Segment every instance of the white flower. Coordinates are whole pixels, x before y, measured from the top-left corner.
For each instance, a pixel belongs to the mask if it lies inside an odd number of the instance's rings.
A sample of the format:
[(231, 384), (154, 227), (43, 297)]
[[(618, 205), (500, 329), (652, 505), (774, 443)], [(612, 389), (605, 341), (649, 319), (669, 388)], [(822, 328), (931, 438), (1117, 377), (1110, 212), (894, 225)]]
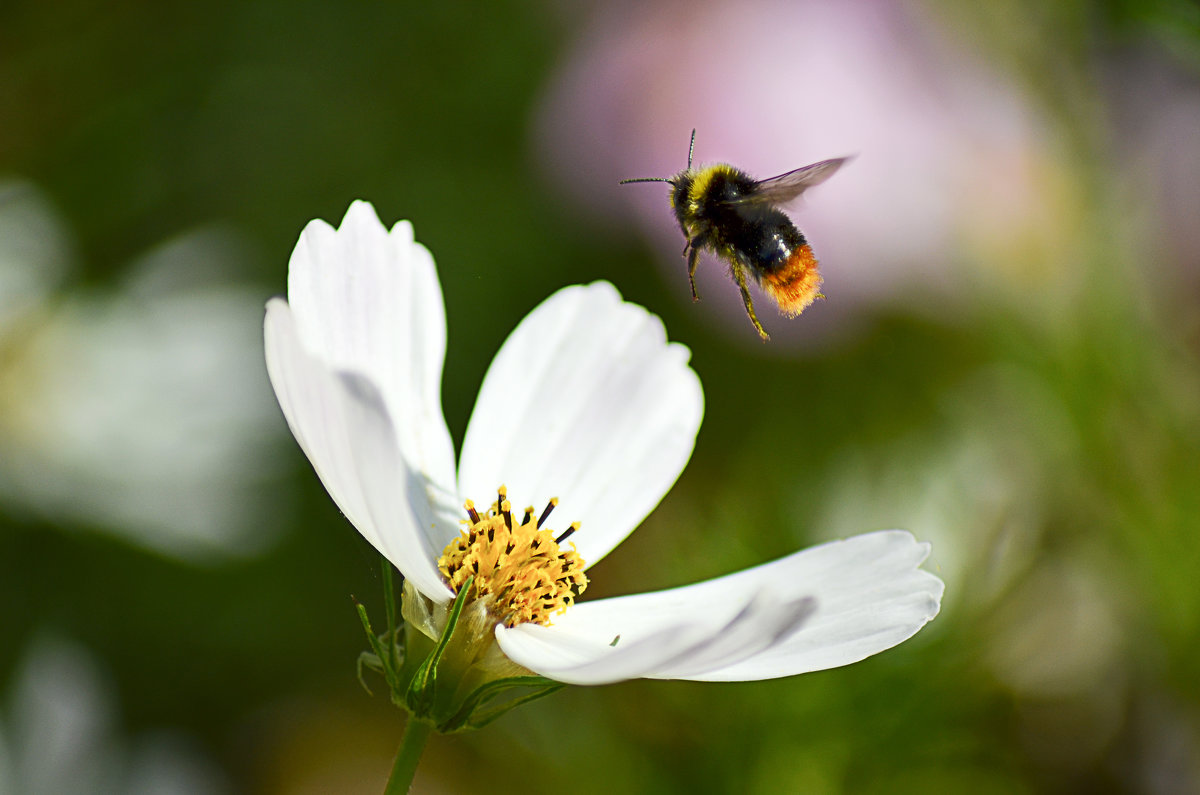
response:
[(61, 523), (104, 532), (167, 555), (199, 563), (258, 554), (276, 538), (283, 523), (264, 510), (279, 475), (274, 447), (284, 441), (283, 430), (265, 397), (270, 391), (262, 373), (256, 317), (260, 291), (220, 275), (237, 271), (243, 248), (236, 237), (219, 228), (195, 230), (153, 248), (128, 266), (126, 277), (109, 289), (63, 287), (77, 263), (69, 231), (37, 186), (0, 179), (0, 499), (6, 510), (31, 512)]
[(101, 662), (87, 649), (75, 642), (53, 634), (38, 634), (19, 656), (4, 702), (0, 704), (0, 793), (96, 795), (123, 793), (130, 795), (193, 795), (231, 791), (211, 761), (201, 756), (190, 739), (175, 729), (158, 729), (129, 736), (123, 733), (113, 685), (105, 675)]
[[(387, 232), (368, 203), (355, 202), (338, 230), (316, 220), (305, 229), (291, 259), (287, 299), (268, 303), (265, 327), (268, 371), (289, 425), (332, 497), (357, 529), (390, 561), (436, 610), (456, 597), (439, 566), (461, 535), (467, 500), (507, 507), (495, 495), (503, 484), (518, 506), (559, 501), (550, 524), (580, 523), (556, 563), (561, 566), (572, 548), (588, 567), (603, 558), (653, 509), (679, 475), (691, 454), (703, 412), (703, 393), (684, 346), (668, 343), (660, 319), (622, 299), (609, 283), (567, 287), (540, 304), (510, 335), (488, 370), (468, 426), (456, 478), (452, 443), (441, 411), (440, 384), (446, 338), (443, 302), (432, 258), (404, 221)], [(638, 677), (708, 680), (753, 680), (791, 675), (853, 663), (909, 638), (938, 612), (943, 583), (918, 567), (930, 550), (905, 531), (883, 531), (828, 543), (752, 569), (688, 587), (574, 604), (570, 590), (559, 593), (546, 623), (518, 622), (493, 612), (494, 640), (510, 661), (561, 683), (597, 684)]]

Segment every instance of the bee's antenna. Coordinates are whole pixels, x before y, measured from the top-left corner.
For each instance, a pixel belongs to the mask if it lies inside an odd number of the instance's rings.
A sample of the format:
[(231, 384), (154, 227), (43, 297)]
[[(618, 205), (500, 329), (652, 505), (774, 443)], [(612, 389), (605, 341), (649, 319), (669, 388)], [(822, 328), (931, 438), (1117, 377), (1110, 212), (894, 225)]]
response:
[(694, 146), (696, 134), (696, 129), (694, 128), (691, 135), (691, 139), (689, 147), (688, 165), (688, 169), (691, 169), (693, 160)]
[(634, 178), (621, 180), (618, 184), (623, 184), (645, 182), (665, 182), (673, 184), (673, 180), (666, 178)]

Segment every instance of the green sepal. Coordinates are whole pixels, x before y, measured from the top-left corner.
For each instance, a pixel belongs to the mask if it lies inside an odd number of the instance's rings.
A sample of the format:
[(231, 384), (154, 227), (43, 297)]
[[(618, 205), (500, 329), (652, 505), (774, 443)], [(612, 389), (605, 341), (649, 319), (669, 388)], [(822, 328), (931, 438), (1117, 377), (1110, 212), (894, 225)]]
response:
[(389, 686), (393, 687), (396, 681), (397, 671), (388, 664), (389, 657), (386, 653), (382, 640), (373, 631), (365, 606), (352, 596), (356, 609), (372, 650), (380, 665)]
[(364, 675), (364, 668), (368, 668), (377, 673), (385, 673), (385, 669), (382, 662), (378, 656), (371, 652), (363, 651), (358, 657), (356, 663), (356, 675), (359, 682), (368, 695), (374, 696), (373, 692), (366, 682)]
[(539, 690), (508, 702), (489, 711), (483, 713), (478, 717), (473, 716), (463, 728), (472, 730), (484, 727), (514, 708), (552, 694), (565, 687), (565, 683), (556, 683)]
[[(405, 665), (407, 657), (403, 635), (398, 643), (393, 638), (400, 634), (396, 621), (392, 580), (385, 561), (384, 580), (389, 629), (384, 635), (375, 635), (364, 606), (355, 600), (356, 608), (372, 650), (362, 652), (357, 659), (356, 672), (360, 683), (367, 692), (372, 693), (363, 676), (366, 669), (382, 674), (388, 685), (393, 703), (409, 711), (413, 719), (430, 722), (442, 734), (482, 728), (516, 707), (549, 695), (564, 687), (563, 683), (537, 675), (513, 676), (491, 680), (479, 685), (464, 698), (451, 692), (458, 687), (460, 671), (452, 683), (444, 684), (439, 680), (439, 669), (461, 621), (473, 582), (473, 576), (460, 588), (447, 614), (441, 633), (429, 654), (414, 668), (415, 658)], [(530, 691), (514, 697), (511, 692), (520, 689)]]
[(473, 583), (473, 575), (459, 590), (449, 613), (441, 635), (434, 649), (418, 668), (408, 687), (405, 698), (405, 703), (414, 716), (421, 718), (429, 716), (434, 704), (434, 693), (436, 686), (437, 668), (453, 635), (465, 605), (467, 596)]
[[(440, 732), (447, 733), (480, 728), (495, 720), (513, 708), (553, 693), (565, 686), (565, 684), (539, 675), (509, 677), (491, 681), (479, 687), (468, 696), (455, 714), (438, 726)], [(486, 705), (507, 691), (517, 688), (536, 688), (533, 692), (484, 710)]]
[(424, 717), (427, 713), (432, 703), (432, 687), (436, 680), (436, 669), (432, 669), (430, 665), (431, 657), (425, 659), (417, 669), (405, 692), (404, 705), (415, 718)]

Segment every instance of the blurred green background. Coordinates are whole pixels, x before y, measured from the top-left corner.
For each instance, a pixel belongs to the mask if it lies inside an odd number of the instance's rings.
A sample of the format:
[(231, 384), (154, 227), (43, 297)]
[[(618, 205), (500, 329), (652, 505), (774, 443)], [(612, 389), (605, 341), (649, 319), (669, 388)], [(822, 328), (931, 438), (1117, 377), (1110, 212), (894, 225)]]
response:
[[(948, 582), (942, 615), (910, 642), (852, 667), (752, 685), (646, 681), (562, 691), (474, 734), (432, 740), (417, 781), (425, 792), (1200, 792), (1200, 431), (1200, 10), (1185, 0), (986, 4), (862, 2), (879, 34), (913, 58), (948, 47), (1005, 88), (1006, 102), (1038, 120), (1027, 182), (995, 229), (994, 185), (938, 151), (915, 154), (968, 187), (925, 251), (889, 262), (825, 259), (827, 302), (788, 322), (759, 300), (759, 317), (782, 340), (761, 347), (744, 318), (717, 308), (737, 293), (716, 274), (699, 306), (688, 302), (677, 240), (641, 234), (654, 224), (676, 235), (659, 194), (616, 202), (569, 167), (572, 156), (601, 183), (678, 169), (691, 118), (655, 117), (679, 158), (638, 155), (619, 98), (637, 95), (653, 108), (658, 76), (700, 80), (692, 62), (731, 76), (729, 88), (702, 83), (674, 100), (710, 116), (798, 55), (769, 47), (756, 62), (704, 47), (645, 73), (646, 85), (603, 86), (651, 7), (690, 36), (725, 3), (588, 6), (567, 3), (19, 2), (0, 4), (0, 792), (379, 792), (403, 726), (403, 715), (356, 684), (353, 661), (365, 645), (349, 595), (380, 611), (379, 558), (339, 514), (287, 433), (261, 366), (262, 301), (285, 290), (287, 256), (309, 218), (338, 221), (353, 198), (371, 199), (386, 224), (407, 217), (438, 262), (450, 329), (443, 395), (450, 431), (460, 442), (484, 369), (510, 329), (559, 286), (602, 278), (664, 318), (671, 338), (690, 346), (708, 408), (693, 460), (663, 504), (627, 542), (592, 571), (591, 597), (682, 584), (759, 563), (823, 539), (898, 525), (935, 544), (928, 566)], [(910, 107), (953, 139), (983, 91)], [(893, 208), (853, 191), (835, 225), (867, 235)], [(581, 147), (608, 148), (594, 161), (562, 146), (558, 120), (596, 111)], [(796, 82), (796, 94), (774, 87), (758, 104), (807, 104), (815, 129), (828, 111)], [(613, 101), (551, 89), (577, 63)], [(794, 40), (840, 47), (836, 25), (823, 33), (819, 3)], [(785, 136), (766, 119), (746, 123), (746, 151), (708, 151), (741, 163), (757, 135)], [(859, 300), (849, 281), (878, 286), (900, 273), (908, 281)], [(900, 137), (907, 121), (893, 114), (869, 123)], [(898, 182), (863, 153), (858, 173)], [(853, 315), (852, 331), (818, 336), (815, 330)]]

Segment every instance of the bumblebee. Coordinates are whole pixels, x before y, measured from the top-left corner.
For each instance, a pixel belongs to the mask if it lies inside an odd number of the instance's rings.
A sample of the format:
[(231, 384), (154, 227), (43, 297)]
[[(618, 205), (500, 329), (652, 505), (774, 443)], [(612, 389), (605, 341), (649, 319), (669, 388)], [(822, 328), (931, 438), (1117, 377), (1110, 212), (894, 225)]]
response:
[(849, 158), (828, 159), (761, 181), (726, 163), (693, 167), (695, 133), (693, 129), (686, 169), (668, 178), (639, 178), (622, 180), (620, 184), (643, 182), (666, 182), (673, 186), (671, 204), (686, 241), (684, 248), (693, 300), (698, 300), (694, 278), (700, 250), (708, 249), (727, 262), (733, 279), (737, 283), (750, 321), (764, 341), (770, 338), (756, 317), (747, 279), (747, 271), (788, 317), (795, 317), (817, 299), (825, 297), (818, 291), (822, 281), (815, 256), (805, 237), (778, 206), (798, 197), (807, 189), (825, 181), (845, 163)]

